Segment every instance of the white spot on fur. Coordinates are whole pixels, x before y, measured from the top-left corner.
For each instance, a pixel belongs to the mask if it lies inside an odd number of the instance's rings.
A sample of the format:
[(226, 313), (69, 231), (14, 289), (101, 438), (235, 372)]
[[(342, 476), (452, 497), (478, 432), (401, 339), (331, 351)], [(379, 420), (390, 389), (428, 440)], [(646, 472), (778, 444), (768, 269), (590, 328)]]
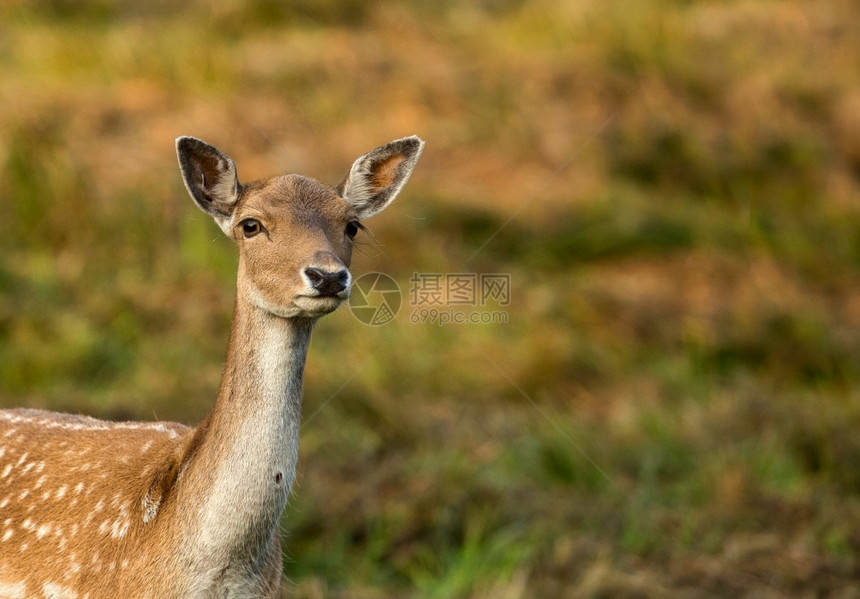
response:
[(7, 599), (26, 599), (27, 595), (27, 588), (25, 582), (20, 582), (12, 584), (0, 582), (0, 597), (3, 597)]
[(147, 493), (141, 503), (144, 512), (142, 520), (145, 524), (150, 522), (156, 515), (160, 506), (160, 497), (154, 500), (149, 493)]
[(7, 529), (6, 529), (3, 535), (1, 540), (4, 542), (6, 541), (13, 536), (13, 531), (11, 528)]
[(78, 594), (70, 588), (51, 582), (47, 582), (42, 585), (42, 591), (44, 599), (78, 599)]
[(121, 538), (125, 536), (128, 530), (129, 524), (128, 520), (116, 520), (111, 527), (111, 536), (114, 538)]

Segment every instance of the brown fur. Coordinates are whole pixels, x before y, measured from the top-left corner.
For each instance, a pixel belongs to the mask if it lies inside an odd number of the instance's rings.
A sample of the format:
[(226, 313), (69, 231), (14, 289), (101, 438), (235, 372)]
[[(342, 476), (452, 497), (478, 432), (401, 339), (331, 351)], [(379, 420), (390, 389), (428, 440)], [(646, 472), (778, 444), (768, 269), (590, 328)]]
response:
[(403, 157), (399, 155), (395, 155), (378, 162), (376, 170), (372, 178), (373, 185), (378, 188), (387, 188), (393, 183), (398, 173), (398, 167), (403, 161)]

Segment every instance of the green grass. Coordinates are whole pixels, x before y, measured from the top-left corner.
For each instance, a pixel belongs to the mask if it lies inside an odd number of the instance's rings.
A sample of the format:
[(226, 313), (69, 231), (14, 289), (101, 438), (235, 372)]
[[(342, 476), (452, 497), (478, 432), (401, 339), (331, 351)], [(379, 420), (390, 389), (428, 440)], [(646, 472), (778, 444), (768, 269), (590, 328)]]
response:
[(507, 325), (412, 325), (409, 304), (392, 324), (370, 329), (342, 310), (318, 324), (308, 362), (299, 474), (283, 523), (291, 596), (356, 598), (685, 597), (851, 596), (860, 590), (860, 436), (860, 119), (860, 44), (851, 25), (860, 15), (854, 4), (833, 0), (808, 7), (790, 2), (602, 2), (361, 3), (191, 2), (178, 9), (167, 3), (93, 2), (6, 3), (0, 16), (0, 404), (79, 411), (109, 418), (199, 420), (212, 407), (227, 342), (236, 263), (233, 247), (187, 197), (174, 160), (173, 139), (183, 133), (202, 137), (232, 155), (243, 180), (296, 170), (335, 184), (357, 154), (413, 132), (427, 139), (427, 150), (399, 201), (370, 225), (351, 270), (387, 272), (407, 291), (412, 273), (510, 273), (513, 287)]

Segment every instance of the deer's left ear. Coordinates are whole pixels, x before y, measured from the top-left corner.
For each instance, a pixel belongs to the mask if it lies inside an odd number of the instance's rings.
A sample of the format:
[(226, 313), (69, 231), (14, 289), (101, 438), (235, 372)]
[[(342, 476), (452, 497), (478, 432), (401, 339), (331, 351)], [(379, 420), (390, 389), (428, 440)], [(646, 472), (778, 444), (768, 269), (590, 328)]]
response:
[(343, 180), (336, 188), (337, 193), (353, 205), (359, 218), (366, 218), (374, 215), (386, 208), (395, 198), (408, 179), (423, 149), (424, 141), (416, 136), (396, 140), (373, 150), (357, 159)]

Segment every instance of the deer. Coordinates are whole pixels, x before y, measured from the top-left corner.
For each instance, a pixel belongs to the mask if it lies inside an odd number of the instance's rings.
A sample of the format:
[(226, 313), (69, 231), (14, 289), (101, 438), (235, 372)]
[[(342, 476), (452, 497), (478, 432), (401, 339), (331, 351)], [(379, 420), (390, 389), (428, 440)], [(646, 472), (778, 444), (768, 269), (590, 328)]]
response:
[(196, 427), (166, 422), (112, 422), (84, 416), (21, 408), (0, 411), (0, 599), (66, 599), (281, 598), (283, 571), (280, 523), (296, 472), (305, 361), (314, 323), (348, 299), (352, 278), (349, 269), (355, 239), (365, 220), (389, 206), (409, 179), (425, 144), (417, 135), (395, 140), (356, 159), (339, 185), (331, 187), (303, 175), (288, 174), (240, 184), (234, 162), (213, 145), (185, 135), (175, 142), (183, 182), (192, 199), (238, 247), (239, 256), (234, 311), (221, 383), (211, 413)]

